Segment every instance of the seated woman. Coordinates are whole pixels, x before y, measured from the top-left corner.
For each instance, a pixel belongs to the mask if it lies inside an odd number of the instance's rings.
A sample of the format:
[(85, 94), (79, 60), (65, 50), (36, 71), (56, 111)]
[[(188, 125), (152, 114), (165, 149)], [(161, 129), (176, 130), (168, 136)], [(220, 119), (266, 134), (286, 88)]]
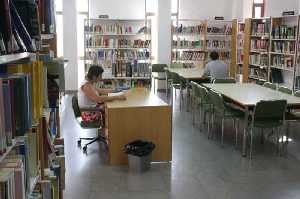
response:
[(100, 112), (94, 112), (96, 111), (88, 112), (83, 112), (82, 115), (82, 119), (86, 121), (92, 121), (99, 120), (101, 116), (103, 116), (104, 115), (100, 113), (104, 111), (103, 103), (108, 102), (116, 100), (126, 100), (126, 96), (125, 95), (115, 96), (107, 96), (108, 93), (111, 93), (115, 90), (111, 89), (104, 89), (98, 88), (96, 87), (96, 83), (98, 83), (102, 81), (102, 75), (104, 71), (102, 67), (96, 65), (92, 65), (89, 69), (85, 79), (80, 86), (78, 94), (78, 103), (80, 108), (92, 109), (96, 108), (100, 110)]

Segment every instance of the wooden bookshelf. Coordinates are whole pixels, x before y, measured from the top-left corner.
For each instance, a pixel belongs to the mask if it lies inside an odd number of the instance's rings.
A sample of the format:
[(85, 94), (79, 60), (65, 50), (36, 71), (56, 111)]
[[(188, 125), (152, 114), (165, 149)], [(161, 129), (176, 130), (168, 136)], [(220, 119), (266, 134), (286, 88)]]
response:
[(30, 59), (35, 57), (35, 54), (33, 53), (23, 52), (25, 53), (18, 53), (14, 54), (2, 55), (0, 57), (0, 65), (3, 65), (13, 63), (19, 63), (21, 61), (26, 61), (30, 60)]
[(177, 19), (172, 20), (171, 35), (172, 42), (171, 53), (171, 63), (182, 63), (186, 67), (203, 67), (207, 55), (206, 42), (206, 25), (207, 25), (206, 21), (193, 19), (181, 19), (175, 18)]
[(236, 67), (235, 78), (236, 78), (238, 82), (243, 81), (243, 70), (244, 52), (244, 48), (245, 30), (245, 23), (240, 21), (237, 21), (237, 25), (236, 46), (236, 59), (232, 61), (236, 61)]
[[(103, 66), (107, 78), (104, 77), (105, 80), (112, 80), (116, 82), (121, 81), (140, 81), (149, 80), (151, 75), (151, 63), (152, 59), (151, 50), (151, 20), (146, 18), (144, 19), (85, 19), (85, 54), (84, 58), (85, 62), (85, 72), (87, 72), (90, 65), (94, 64)], [(132, 82), (127, 83), (132, 86)]]

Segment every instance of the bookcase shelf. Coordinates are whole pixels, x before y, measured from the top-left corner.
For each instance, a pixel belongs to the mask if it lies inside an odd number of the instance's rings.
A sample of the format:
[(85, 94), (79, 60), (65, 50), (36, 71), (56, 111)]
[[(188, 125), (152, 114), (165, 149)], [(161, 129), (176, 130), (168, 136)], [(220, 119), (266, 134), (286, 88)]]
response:
[[(152, 61), (151, 50), (151, 21), (147, 17), (143, 19), (85, 19), (85, 44), (84, 42), (85, 51), (84, 61), (85, 65), (85, 72), (87, 72), (90, 65), (94, 64), (101, 65), (109, 76), (107, 79), (116, 80), (144, 80), (149, 79), (151, 70), (150, 67)], [(138, 73), (141, 78), (133, 76)]]
[(13, 63), (14, 63), (27, 59), (29, 59), (35, 56), (35, 54), (26, 52), (22, 53), (21, 53), (5, 55), (0, 56), (0, 65), (8, 64)]
[(272, 68), (278, 69), (291, 72), (294, 72), (294, 68), (289, 68), (278, 66), (269, 66)]

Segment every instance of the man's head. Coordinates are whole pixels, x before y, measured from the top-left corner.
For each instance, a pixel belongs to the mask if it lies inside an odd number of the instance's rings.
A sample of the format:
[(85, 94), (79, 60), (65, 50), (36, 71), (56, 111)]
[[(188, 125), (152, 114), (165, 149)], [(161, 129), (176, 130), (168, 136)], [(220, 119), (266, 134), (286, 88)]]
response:
[(100, 66), (96, 65), (92, 65), (89, 69), (87, 75), (87, 80), (90, 81), (97, 82), (101, 80), (102, 79), (102, 75), (104, 71), (104, 69)]
[(219, 59), (219, 55), (216, 51), (212, 51), (210, 54), (210, 59), (214, 61)]

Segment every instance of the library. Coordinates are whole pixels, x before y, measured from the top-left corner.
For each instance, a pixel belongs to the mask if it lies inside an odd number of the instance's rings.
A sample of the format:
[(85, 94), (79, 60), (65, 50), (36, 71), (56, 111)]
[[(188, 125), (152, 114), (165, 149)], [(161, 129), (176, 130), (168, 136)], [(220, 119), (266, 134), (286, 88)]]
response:
[(0, 199), (132, 199), (136, 198), (155, 199), (296, 199), (300, 198), (300, 87), (300, 0), (64, 0), (0, 0)]

